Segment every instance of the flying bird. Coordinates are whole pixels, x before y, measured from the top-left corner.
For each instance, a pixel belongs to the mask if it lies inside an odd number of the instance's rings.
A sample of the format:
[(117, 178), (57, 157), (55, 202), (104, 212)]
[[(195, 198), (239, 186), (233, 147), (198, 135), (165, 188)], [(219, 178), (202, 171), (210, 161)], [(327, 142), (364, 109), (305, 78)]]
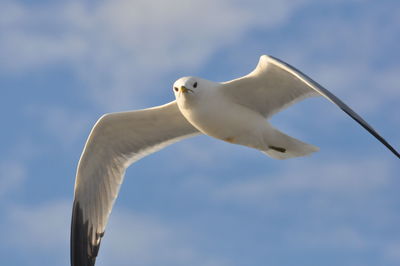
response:
[(173, 89), (176, 100), (164, 105), (142, 110), (105, 114), (95, 124), (85, 145), (77, 168), (71, 226), (71, 266), (93, 266), (95, 261), (108, 219), (122, 183), (126, 168), (134, 162), (177, 141), (200, 134), (205, 134), (227, 142), (246, 146), (257, 149), (276, 160), (308, 155), (318, 150), (318, 148), (289, 136), (275, 128), (267, 120), (274, 114), (305, 98), (316, 96), (323, 96), (335, 104), (375, 137), (400, 159), (400, 154), (362, 118), (332, 93), (292, 66), (272, 56), (262, 55), (255, 69), (248, 75), (226, 82), (218, 83), (195, 77), (183, 77), (174, 82)]

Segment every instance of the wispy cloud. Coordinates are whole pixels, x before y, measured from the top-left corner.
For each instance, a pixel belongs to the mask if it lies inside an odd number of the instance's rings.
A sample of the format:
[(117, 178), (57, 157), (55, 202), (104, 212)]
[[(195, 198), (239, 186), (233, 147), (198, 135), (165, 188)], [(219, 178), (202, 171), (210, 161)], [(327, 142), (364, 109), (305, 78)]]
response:
[[(301, 250), (306, 253), (311, 252), (324, 252), (328, 250), (344, 250), (359, 254), (369, 253), (373, 250), (380, 261), (384, 261), (390, 264), (398, 261), (398, 257), (394, 256), (398, 241), (386, 241), (387, 234), (392, 234), (396, 230), (399, 217), (394, 206), (390, 205), (397, 192), (391, 188), (397, 185), (397, 168), (395, 162), (391, 163), (380, 158), (368, 159), (344, 159), (336, 158), (328, 162), (320, 162), (316, 160), (309, 160), (287, 161), (281, 169), (269, 171), (267, 175), (256, 176), (244, 173), (241, 179), (230, 179), (218, 180), (216, 176), (200, 176), (196, 175), (183, 182), (183, 186), (192, 195), (200, 197), (211, 205), (222, 206), (220, 208), (240, 210), (253, 220), (254, 226), (260, 222), (258, 230), (268, 235), (272, 239), (261, 242), (271, 250), (289, 250), (293, 252)], [(357, 261), (363, 260), (353, 258)]]
[[(192, 246), (191, 241), (182, 229), (167, 223), (160, 217), (155, 217), (117, 208), (113, 213), (107, 232), (103, 240), (98, 259), (97, 265), (108, 265), (112, 264), (123, 265), (137, 264), (142, 265), (178, 265), (219, 266), (232, 265), (227, 263), (227, 259), (207, 256), (203, 251)], [(17, 205), (9, 206), (3, 216), (4, 224), (1, 231), (3, 239), (7, 239), (7, 248), (13, 248), (23, 249), (25, 254), (35, 253), (46, 258), (47, 262), (57, 262), (57, 265), (69, 265), (68, 259), (69, 243), (69, 225), (71, 209), (70, 201), (58, 200), (39, 205)], [(23, 265), (40, 265), (42, 262), (26, 258)], [(0, 248), (6, 248), (1, 243)], [(7, 230), (10, 226), (14, 230)]]
[[(294, 32), (295, 44), (291, 38), (282, 44), (277, 50), (288, 58), (294, 64), (299, 66), (323, 85), (346, 100), (359, 111), (367, 113), (384, 108), (393, 97), (398, 98), (399, 96), (396, 83), (391, 82), (398, 77), (392, 73), (398, 73), (399, 64), (397, 63), (399, 58), (395, 51), (395, 44), (399, 31), (395, 26), (399, 20), (396, 12), (386, 12), (392, 5), (394, 9), (398, 8), (396, 3), (388, 1), (384, 4), (371, 1), (353, 1), (345, 3), (331, 3), (321, 9), (321, 12), (312, 12), (315, 16), (303, 19), (301, 26), (308, 29)], [(342, 16), (340, 5), (347, 6), (346, 11), (354, 15), (348, 16)], [(301, 10), (307, 15), (308, 10)]]
[(51, 201), (41, 205), (36, 206), (34, 205), (10, 205), (7, 209), (7, 213), (6, 217), (9, 223), (13, 225), (14, 230), (11, 232), (3, 232), (4, 234), (8, 235), (9, 244), (22, 247), (28, 250), (33, 250), (42, 253), (46, 253), (50, 250), (55, 251), (59, 251), (67, 247), (69, 231), (69, 224), (71, 209), (71, 204), (67, 201)]
[(48, 6), (28, 7), (21, 3), (9, 2), (2, 2), (0, 14), (3, 18), (0, 22), (2, 29), (0, 45), (1, 68), (14, 71), (45, 66), (60, 62), (71, 64), (78, 75), (90, 85), (91, 90), (90, 97), (97, 103), (103, 106), (121, 106), (145, 98), (145, 93), (149, 94), (149, 88), (165, 87), (158, 84), (164, 75), (180, 69), (193, 71), (207, 62), (210, 56), (221, 48), (242, 38), (254, 26), (273, 27), (286, 21), (297, 7), (305, 1), (298, 1), (294, 3), (287, 1), (270, 1), (267, 10), (262, 2), (251, 5), (226, 1), (188, 1), (183, 4), (179, 1), (160, 1), (156, 4), (145, 1), (133, 1), (123, 0), (92, 3), (77, 0), (70, 2), (53, 4)]
[(30, 119), (35, 120), (42, 132), (41, 133), (53, 137), (56, 142), (60, 143), (60, 147), (67, 148), (76, 143), (76, 141), (84, 135), (90, 133), (90, 128), (98, 118), (92, 116), (88, 113), (82, 112), (72, 109), (60, 106), (48, 105), (47, 106), (43, 105), (40, 106), (36, 105), (30, 105), (25, 109), (26, 116)]
[(295, 194), (319, 195), (325, 197), (336, 195), (340, 198), (347, 199), (363, 195), (367, 195), (374, 191), (378, 191), (384, 187), (389, 185), (391, 179), (394, 174), (394, 166), (384, 160), (370, 159), (362, 160), (338, 160), (326, 162), (316, 162), (315, 160), (299, 162), (285, 162), (285, 169), (280, 169), (279, 174), (272, 174), (256, 178), (240, 180), (224, 186), (217, 190), (212, 192), (215, 198), (222, 200), (231, 200), (243, 203), (247, 202), (250, 204), (267, 204), (271, 198), (284, 198), (288, 195)]
[(102, 250), (98, 260), (98, 265), (107, 265), (111, 264), (126, 265), (138, 264), (139, 265), (177, 265), (220, 266), (229, 265), (227, 259), (209, 256), (201, 250), (194, 248), (191, 237), (191, 234), (184, 229), (169, 223), (161, 217), (150, 216), (132, 212), (127, 210), (117, 208), (114, 212), (110, 221), (109, 228), (102, 244)]
[[(110, 111), (144, 107), (150, 104), (149, 100), (167, 95), (169, 86), (165, 79), (167, 74), (178, 72), (182, 75), (193, 74), (211, 59), (214, 54), (230, 44), (240, 43), (242, 38), (252, 38), (249, 34), (254, 29), (263, 30), (264, 34), (289, 28), (293, 36), (283, 40), (277, 46), (272, 39), (267, 42), (278, 47), (274, 51), (309, 74), (362, 113), (372, 112), (386, 107), (388, 101), (397, 97), (398, 67), (394, 66), (383, 70), (375, 67), (383, 55), (383, 47), (395, 43), (389, 30), (381, 31), (383, 22), (386, 29), (393, 28), (397, 19), (391, 12), (389, 16), (379, 4), (370, 9), (362, 5), (362, 1), (347, 1), (330, 3), (333, 10), (343, 4), (356, 6), (363, 11), (356, 16), (346, 17), (320, 14), (316, 24), (313, 19), (303, 19), (300, 24), (308, 29), (308, 33), (291, 25), (292, 19), (301, 13), (308, 14), (315, 6), (315, 2), (310, 0), (294, 1), (254, 1), (251, 5), (243, 2), (217, 1), (188, 1), (183, 4), (178, 1), (161, 1), (154, 4), (144, 1), (117, 0), (92, 3), (82, 0), (30, 7), (22, 3), (7, 1), (1, 2), (0, 68), (13, 72), (47, 67), (61, 63), (69, 65), (79, 79), (87, 84), (88, 89), (80, 93), (104, 111)], [(337, 119), (341, 116), (327, 108), (321, 111), (331, 119)], [(242, 54), (234, 54), (235, 59), (240, 61)]]

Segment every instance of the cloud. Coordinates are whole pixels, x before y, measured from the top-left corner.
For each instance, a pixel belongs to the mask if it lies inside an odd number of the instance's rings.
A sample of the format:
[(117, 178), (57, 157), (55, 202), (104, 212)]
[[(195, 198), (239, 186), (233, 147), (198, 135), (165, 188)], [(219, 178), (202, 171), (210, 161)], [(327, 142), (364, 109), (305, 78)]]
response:
[(27, 6), (21, 3), (2, 2), (0, 8), (1, 24), (2, 32), (0, 36), (0, 67), (4, 70), (15, 71), (48, 66), (61, 62), (70, 64), (80, 78), (90, 85), (90, 96), (98, 105), (111, 107), (122, 106), (152, 96), (148, 88), (159, 88), (158, 82), (167, 74), (178, 70), (192, 72), (208, 61), (211, 55), (228, 44), (238, 41), (254, 26), (271, 27), (284, 23), (303, 1), (292, 2), (286, 1), (269, 1), (267, 10), (263, 2), (256, 2), (251, 6), (240, 2), (222, 1), (187, 1), (183, 3), (177, 0), (156, 2), (120, 0), (91, 3), (77, 0), (44, 6)]
[(272, 198), (284, 198), (288, 195), (295, 194), (309, 194), (318, 195), (325, 197), (335, 195), (344, 199), (356, 197), (374, 192), (390, 184), (390, 179), (393, 175), (394, 169), (388, 162), (381, 160), (368, 158), (363, 160), (337, 160), (319, 163), (314, 160), (301, 163), (297, 161), (293, 162), (286, 162), (285, 169), (281, 169), (281, 173), (269, 176), (262, 176), (248, 180), (247, 179), (238, 181), (225, 186), (213, 192), (214, 197), (220, 200), (230, 200), (252, 204), (265, 204)]
[[(304, 17), (300, 27), (308, 29), (293, 31), (295, 43), (290, 39), (282, 43), (278, 50), (282, 54), (292, 62), (334, 93), (341, 97), (357, 110), (364, 113), (375, 112), (380, 109), (384, 109), (393, 98), (398, 98), (398, 91), (396, 87), (397, 77), (394, 73), (398, 73), (398, 55), (393, 55), (397, 41), (399, 31), (395, 26), (399, 20), (396, 12), (386, 12), (391, 8), (397, 9), (397, 3), (381, 3), (370, 1), (353, 1), (348, 3), (332, 4), (319, 8), (320, 12), (311, 11), (313, 15)], [(349, 12), (354, 15), (343, 16), (342, 10)], [(309, 10), (303, 10), (304, 15), (308, 14)]]
[(9, 1), (2, 1), (0, 4), (0, 15), (3, 19), (0, 20), (0, 26), (2, 30), (0, 37), (0, 45), (1, 49), (0, 56), (1, 60), (0, 69), (11, 72), (20, 71), (25, 71), (34, 68), (39, 68), (79, 57), (79, 53), (82, 49), (79, 44), (79, 39), (66, 31), (66, 19), (62, 11), (63, 6), (44, 7), (42, 6), (31, 6)]
[(60, 201), (49, 202), (39, 205), (30, 204), (22, 205), (15, 203), (9, 204), (2, 209), (2, 227), (0, 230), (2, 237), (0, 244), (0, 249), (4, 252), (2, 257), (8, 264), (15, 265), (37, 266), (42, 265), (69, 265), (68, 259), (69, 247), (69, 225), (71, 209), (70, 203), (61, 199)]
[(71, 212), (71, 203), (67, 201), (55, 201), (53, 202), (48, 202), (41, 205), (17, 205), (9, 206), (6, 217), (9, 223), (13, 225), (14, 230), (11, 232), (4, 232), (8, 237), (9, 244), (18, 247), (22, 247), (27, 250), (36, 251), (42, 253), (48, 253), (50, 249), (53, 252), (62, 250), (62, 248), (66, 248), (68, 242), (70, 214)]
[[(176, 265), (221, 266), (228, 265), (226, 259), (210, 257), (203, 251), (191, 246), (190, 234), (179, 228), (169, 224), (159, 217), (136, 213), (127, 210), (116, 208), (113, 212), (107, 231), (102, 243), (96, 265), (150, 265)], [(0, 247), (15, 250), (23, 249), (25, 254), (34, 254), (34, 256), (25, 256), (23, 260), (24, 265), (40, 265), (44, 262), (40, 258), (46, 258), (46, 265), (53, 262), (59, 265), (68, 265), (71, 202), (64, 200), (57, 200), (37, 205), (17, 205), (9, 206), (4, 213), (3, 218), (5, 222), (0, 232), (6, 241), (2, 241)]]
[[(87, 84), (88, 90), (81, 92), (83, 96), (92, 101), (103, 110), (119, 110), (146, 106), (150, 100), (159, 97), (161, 89), (167, 95), (168, 85), (165, 77), (169, 74), (179, 72), (178, 76), (194, 73), (210, 60), (215, 53), (232, 44), (241, 42), (242, 38), (253, 38), (248, 34), (255, 29), (263, 30), (267, 34), (288, 28), (293, 37), (279, 41), (269, 40), (270, 46), (279, 45), (275, 52), (302, 69), (347, 101), (359, 111), (370, 112), (385, 107), (388, 100), (398, 96), (396, 86), (398, 79), (396, 66), (383, 69), (377, 68), (376, 62), (385, 56), (383, 47), (389, 47), (396, 42), (390, 30), (381, 31), (383, 22), (386, 29), (394, 29), (397, 19), (395, 13), (387, 14), (385, 5), (375, 5), (371, 8), (361, 5), (361, 1), (331, 2), (332, 12), (322, 17), (322, 13), (317, 13), (301, 20), (301, 26), (292, 25), (292, 19), (301, 13), (307, 14), (317, 7), (314, 1), (253, 1), (251, 5), (240, 1), (188, 1), (183, 4), (179, 0), (159, 1), (155, 4), (144, 1), (119, 0), (115, 1), (106, 0), (93, 3), (82, 0), (75, 0), (47, 5), (29, 6), (21, 2), (1, 1), (0, 6), (0, 59), (0, 69), (13, 73), (33, 69), (44, 69), (61, 63), (69, 65), (76, 76)], [(343, 17), (335, 13), (338, 7), (345, 4), (351, 8), (357, 6), (360, 11), (356, 16)], [(362, 94), (357, 89), (348, 89), (362, 87)], [(314, 24), (316, 14), (319, 22)], [(240, 59), (243, 55), (234, 55)], [(304, 33), (303, 27), (309, 31)]]
[[(268, 171), (268, 175), (254, 174), (251, 169), (236, 175), (242, 178), (220, 180), (217, 176), (209, 176), (195, 175), (182, 182), (182, 187), (195, 198), (197, 196), (210, 203), (248, 211), (252, 210), (263, 215), (283, 218), (287, 216), (292, 216), (294, 230), (307, 232), (311, 228), (322, 231), (325, 225), (330, 226), (336, 230), (347, 230), (346, 226), (358, 224), (351, 222), (361, 219), (369, 222), (364, 225), (373, 227), (390, 228), (397, 219), (393, 209), (384, 202), (392, 201), (393, 192), (391, 188), (396, 185), (396, 165), (382, 159), (373, 158), (355, 159), (337, 159), (326, 162), (321, 162), (317, 160), (301, 160), (288, 161), (281, 167), (274, 167)], [(271, 222), (270, 226), (276, 227), (277, 225)], [(381, 198), (384, 190), (385, 197)]]
[(132, 212), (127, 210), (116, 208), (113, 212), (106, 235), (104, 237), (98, 261), (99, 266), (104, 265), (116, 264), (121, 265), (187, 265), (217, 266), (230, 265), (225, 258), (216, 258), (208, 255), (201, 250), (196, 249), (192, 245), (192, 234), (184, 229), (175, 225), (169, 223), (162, 217), (151, 216)]
[[(391, 241), (389, 235), (395, 234), (399, 217), (393, 204), (398, 192), (392, 188), (397, 187), (397, 162), (376, 158), (362, 158), (358, 159), (336, 158), (328, 162), (322, 162), (315, 159), (286, 161), (282, 167), (268, 169), (268, 175), (254, 174), (251, 169), (242, 172), (240, 179), (224, 178), (213, 175), (209, 176), (195, 175), (184, 181), (182, 185), (192, 197), (198, 197), (211, 206), (216, 206), (225, 211), (224, 217), (233, 209), (235, 213), (246, 214), (240, 221), (249, 235), (255, 234), (253, 241), (262, 246), (275, 257), (280, 252), (295, 254), (300, 252), (308, 258), (317, 254), (353, 254), (351, 259), (363, 261), (358, 254), (370, 254), (373, 250), (377, 260), (392, 265), (399, 261), (394, 252), (398, 249), (398, 241)], [(339, 261), (347, 261), (351, 258), (343, 258)], [(253, 233), (251, 226), (255, 228)]]
[(89, 134), (91, 125), (92, 127), (98, 118), (97, 118), (87, 113), (60, 106), (48, 105), (30, 105), (25, 109), (26, 116), (30, 119), (35, 120), (42, 132), (40, 132), (52, 137), (64, 148), (70, 148), (79, 139), (85, 134)]
[[(314, 23), (314, 15), (301, 20), (301, 26), (296, 27), (292, 22), (293, 18), (311, 12), (319, 6), (312, 0), (290, 1), (254, 1), (250, 4), (240, 1), (188, 1), (183, 4), (176, 0), (156, 2), (122, 0), (112, 1), (106, 0), (93, 3), (82, 0), (76, 0), (48, 5), (28, 6), (19, 2), (3, 1), (0, 5), (0, 28), (0, 69), (14, 73), (31, 69), (44, 69), (61, 63), (69, 65), (78, 78), (86, 84), (88, 89), (80, 93), (104, 111), (110, 111), (144, 107), (150, 104), (149, 100), (167, 95), (169, 86), (165, 76), (172, 73), (176, 76), (196, 73), (201, 67), (210, 62), (213, 55), (225, 47), (241, 42), (243, 38), (253, 38), (249, 34), (255, 29), (263, 30), (266, 35), (283, 30), (291, 32), (292, 37), (279, 41), (267, 39), (270, 46), (279, 46), (274, 51), (315, 78), (361, 112), (372, 112), (385, 107), (388, 100), (398, 96), (396, 85), (398, 80), (397, 67), (382, 70), (376, 67), (376, 61), (383, 56), (384, 48), (396, 42), (389, 30), (382, 31), (381, 23), (385, 23), (385, 28), (392, 28), (397, 18), (393, 13), (388, 14), (380, 4), (368, 9), (358, 1), (331, 2), (330, 6), (334, 11), (326, 15), (316, 13), (319, 23)], [(347, 4), (350, 8), (356, 6), (361, 10), (357, 16), (343, 17), (335, 13), (338, 7)], [(362, 88), (362, 93), (358, 90), (348, 88)], [(328, 111), (324, 111), (328, 116), (333, 114)], [(234, 58), (244, 57), (241, 53)], [(251, 51), (244, 53), (247, 57)]]

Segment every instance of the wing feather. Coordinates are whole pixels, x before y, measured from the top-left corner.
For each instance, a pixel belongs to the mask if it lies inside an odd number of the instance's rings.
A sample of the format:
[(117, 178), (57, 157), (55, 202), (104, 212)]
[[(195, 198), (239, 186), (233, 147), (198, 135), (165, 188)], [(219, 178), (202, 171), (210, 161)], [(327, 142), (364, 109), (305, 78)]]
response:
[(336, 105), (346, 113), (383, 144), (396, 156), (400, 159), (400, 154), (371, 126), (359, 115), (336, 96), (296, 68), (278, 59), (271, 56), (263, 55), (254, 71), (247, 75), (238, 79), (222, 83), (222, 92), (237, 103), (247, 107), (255, 111), (260, 113), (267, 118), (287, 107), (295, 103), (308, 97), (319, 96), (323, 96)]
[(126, 168), (132, 163), (147, 155), (184, 138), (200, 134), (183, 116), (180, 112), (175, 101), (165, 105), (143, 110), (108, 114), (101, 117), (92, 129), (79, 162), (76, 178), (71, 227), (71, 266), (90, 266), (94, 265), (100, 244), (108, 218), (122, 182)]
[(293, 104), (308, 97), (319, 96), (321, 95), (309, 86), (309, 84), (305, 82), (292, 72), (284, 69), (279, 65), (269, 56), (261, 56), (258, 64), (254, 70), (249, 74), (243, 77), (223, 83), (222, 88), (223, 92), (234, 101), (251, 109), (260, 113), (267, 118), (283, 109), (288, 107)]

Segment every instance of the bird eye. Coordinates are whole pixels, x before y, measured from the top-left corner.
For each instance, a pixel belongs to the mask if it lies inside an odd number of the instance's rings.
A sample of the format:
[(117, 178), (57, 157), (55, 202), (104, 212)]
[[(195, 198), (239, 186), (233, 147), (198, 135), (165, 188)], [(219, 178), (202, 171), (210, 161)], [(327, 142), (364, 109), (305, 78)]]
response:
[(179, 89), (176, 87), (174, 87), (174, 89), (177, 93)]
[(198, 84), (196, 81), (193, 85), (193, 88), (196, 88)]

